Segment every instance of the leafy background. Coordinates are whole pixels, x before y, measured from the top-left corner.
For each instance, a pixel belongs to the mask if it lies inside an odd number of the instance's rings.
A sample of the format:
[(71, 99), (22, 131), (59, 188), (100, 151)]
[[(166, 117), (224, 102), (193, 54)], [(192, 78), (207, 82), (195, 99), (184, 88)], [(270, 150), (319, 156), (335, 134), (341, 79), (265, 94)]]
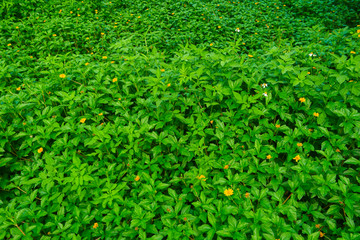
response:
[[(5, 0), (0, 9), (1, 22), (0, 53), (0, 239), (7, 239), (319, 239), (360, 239), (360, 181), (359, 177), (360, 91), (360, 38), (359, 1), (314, 0), (310, 1), (200, 1), (105, 1), (45, 0), (13, 1)], [(233, 196), (224, 195), (225, 189), (233, 189)]]

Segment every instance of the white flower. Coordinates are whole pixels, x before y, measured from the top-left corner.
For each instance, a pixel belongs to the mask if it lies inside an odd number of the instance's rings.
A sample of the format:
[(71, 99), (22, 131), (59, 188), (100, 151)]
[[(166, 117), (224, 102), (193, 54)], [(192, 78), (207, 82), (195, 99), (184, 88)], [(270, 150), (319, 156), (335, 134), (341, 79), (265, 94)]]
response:
[(268, 86), (266, 85), (268, 84), (264, 83), (260, 85), (262, 86), (260, 87), (266, 88)]
[(312, 51), (309, 55), (310, 57), (315, 56), (316, 56), (315, 53), (314, 55)]
[(240, 32), (240, 29), (238, 28), (235, 29), (236, 32)]
[(268, 92), (264, 92), (263, 94), (266, 98), (268, 96), (267, 93)]

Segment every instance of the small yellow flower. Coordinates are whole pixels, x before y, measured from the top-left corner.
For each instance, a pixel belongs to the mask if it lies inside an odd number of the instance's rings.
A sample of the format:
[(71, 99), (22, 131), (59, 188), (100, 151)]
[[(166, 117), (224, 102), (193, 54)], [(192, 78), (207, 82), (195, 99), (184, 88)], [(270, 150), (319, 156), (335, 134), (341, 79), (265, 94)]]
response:
[(138, 16), (138, 18), (141, 18), (141, 16)]
[(141, 178), (137, 175), (135, 178), (135, 181), (139, 181), (140, 179)]
[(104, 35), (106, 33), (101, 33), (101, 35)]
[(268, 156), (265, 158), (270, 159), (273, 157), (271, 155), (266, 155)]
[(297, 163), (301, 158), (298, 154), (297, 156), (292, 159), (296, 160)]
[(234, 194), (232, 193), (235, 192), (231, 189), (226, 189), (224, 192), (224, 193), (226, 196), (230, 196)]
[(11, 43), (10, 43), (6, 46), (11, 46)]
[(352, 54), (356, 54), (357, 53), (353, 51), (349, 52)]
[(251, 58), (254, 56), (252, 55), (247, 55)]
[(211, 120), (210, 123), (213, 124), (213, 120)]
[(74, 12), (70, 11), (70, 15), (71, 14)]
[(309, 72), (307, 72), (307, 74), (312, 74)]
[(321, 238), (324, 237), (325, 233), (324, 233), (320, 231), (320, 236)]
[(107, 59), (107, 56), (103, 56), (102, 59)]
[(228, 169), (229, 167), (229, 165), (225, 165), (224, 168), (224, 169)]
[(42, 153), (43, 152), (43, 148), (41, 146), (37, 151), (39, 152), (37, 153)]
[(319, 229), (320, 228), (320, 224), (316, 224), (315, 227)]
[(21, 87), (16, 88), (17, 91), (20, 91), (21, 89)]
[(85, 63), (85, 66), (88, 66), (89, 64), (90, 63)]
[(97, 114), (100, 116), (101, 116), (104, 114), (102, 113)]
[(84, 123), (86, 120), (86, 118), (83, 118), (79, 121), (82, 123)]
[(336, 149), (336, 152), (339, 152), (337, 153), (342, 152), (338, 149)]
[(316, 117), (319, 117), (319, 113), (315, 112), (312, 114)]
[(306, 100), (306, 99), (302, 97), (303, 98), (299, 98), (300, 103), (301, 102), (305, 102)]
[(221, 27), (222, 26), (218, 26), (219, 30)]
[(210, 46), (213, 46), (213, 43), (210, 43)]
[(60, 74), (59, 77), (61, 78), (65, 78), (67, 76), (64, 74)]
[(280, 125), (278, 124), (276, 124), (276, 128), (280, 128)]
[(54, 34), (53, 33), (53, 37), (56, 37), (58, 35)]
[(119, 79), (115, 78), (111, 81), (114, 82), (115, 82)]
[(98, 228), (98, 223), (94, 223), (93, 227), (94, 229)]
[(249, 198), (250, 197), (250, 193), (247, 192), (245, 195), (246, 198)]
[(299, 147), (302, 147), (304, 145), (301, 143), (297, 143), (298, 148)]
[(165, 72), (165, 69), (161, 69), (161, 72)]
[(111, 61), (112, 64), (116, 62), (115, 61)]
[(200, 181), (202, 179), (206, 177), (203, 175), (201, 175), (197, 177)]
[(19, 29), (18, 25), (17, 27), (16, 25), (16, 29)]
[(360, 33), (360, 29), (356, 31), (358, 32), (356, 33)]
[(168, 82), (167, 87), (170, 87), (172, 85), (169, 83)]

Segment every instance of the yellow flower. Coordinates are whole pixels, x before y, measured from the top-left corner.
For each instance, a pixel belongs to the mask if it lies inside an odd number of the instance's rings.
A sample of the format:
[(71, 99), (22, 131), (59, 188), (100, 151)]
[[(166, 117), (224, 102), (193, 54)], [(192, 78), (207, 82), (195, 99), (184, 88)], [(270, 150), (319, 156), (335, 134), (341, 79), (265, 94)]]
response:
[(309, 72), (307, 72), (307, 74), (312, 74)]
[(312, 114), (316, 117), (319, 117), (319, 113), (315, 112)]
[(297, 163), (301, 158), (298, 154), (297, 156), (292, 159), (296, 160)]
[(320, 228), (320, 224), (316, 224), (315, 226), (316, 228)]
[(101, 35), (104, 35), (106, 33), (101, 33)]
[(338, 149), (336, 149), (336, 152), (342, 152)]
[(16, 29), (19, 29), (18, 25), (17, 27), (16, 25)]
[(349, 52), (352, 54), (356, 54), (357, 53), (353, 51)]
[(213, 46), (213, 43), (210, 43), (210, 46)]
[(21, 87), (16, 88), (17, 91), (20, 91), (21, 89)]
[(280, 125), (278, 124), (277, 123), (276, 128), (280, 128)]
[(41, 146), (37, 151), (39, 152), (37, 153), (42, 153), (43, 152), (43, 148)]
[(54, 34), (53, 33), (53, 37), (56, 37), (58, 35)]
[(301, 143), (297, 143), (298, 148), (299, 147), (302, 147), (304, 145)]
[(97, 114), (100, 116), (101, 116), (104, 114), (102, 113)]
[(252, 55), (247, 55), (252, 58), (254, 56)]
[(245, 195), (246, 198), (249, 198), (250, 197), (250, 193), (247, 192)]
[(321, 238), (324, 237), (325, 233), (324, 233), (320, 231), (320, 236)]
[(70, 15), (71, 14), (74, 12), (70, 11)]
[(172, 85), (169, 83), (168, 82), (167, 87), (170, 87)]
[(10, 43), (6, 46), (11, 46), (11, 43)]
[(107, 59), (107, 56), (103, 56), (102, 59)]
[(218, 26), (219, 30), (221, 27), (222, 26)]
[(138, 18), (141, 18), (141, 16), (138, 16)]
[(306, 99), (302, 97), (303, 98), (299, 98), (300, 103), (301, 102), (305, 102), (306, 100)]
[(85, 63), (86, 66), (90, 65), (88, 64), (90, 63)]
[(224, 169), (228, 169), (229, 167), (229, 165), (225, 165), (224, 168)]
[(94, 223), (93, 227), (94, 229), (98, 228), (98, 223)]
[(135, 181), (139, 181), (140, 179), (141, 178), (137, 175), (135, 178)]
[(197, 177), (200, 181), (203, 177), (204, 178), (206, 177), (204, 175), (201, 175)]
[(224, 192), (224, 193), (226, 196), (230, 196), (234, 194), (232, 193), (235, 192), (231, 189), (226, 189)]
[(265, 158), (270, 159), (273, 157), (271, 155), (266, 155), (268, 156)]
[(83, 118), (79, 121), (82, 123), (84, 123), (86, 120), (86, 118)]
[(115, 61), (111, 61), (112, 64), (116, 62)]
[(161, 69), (161, 72), (165, 72), (165, 69)]
[(61, 78), (65, 78), (67, 76), (64, 74), (60, 74), (59, 77)]
[(115, 78), (111, 81), (114, 82), (115, 82), (119, 79)]

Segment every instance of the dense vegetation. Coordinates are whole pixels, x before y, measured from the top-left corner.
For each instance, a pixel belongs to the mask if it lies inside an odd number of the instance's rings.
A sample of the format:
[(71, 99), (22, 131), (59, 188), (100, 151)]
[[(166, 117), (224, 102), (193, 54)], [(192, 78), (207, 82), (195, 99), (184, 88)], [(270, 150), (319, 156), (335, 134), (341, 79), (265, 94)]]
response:
[(216, 2), (203, 0), (179, 1), (151, 1), (4, 0), (0, 11), (0, 239), (212, 239), (295, 240), (319, 238), (349, 240), (360, 239), (360, 25), (360, 2), (356, 0), (272, 0), (235, 2), (222, 0)]

